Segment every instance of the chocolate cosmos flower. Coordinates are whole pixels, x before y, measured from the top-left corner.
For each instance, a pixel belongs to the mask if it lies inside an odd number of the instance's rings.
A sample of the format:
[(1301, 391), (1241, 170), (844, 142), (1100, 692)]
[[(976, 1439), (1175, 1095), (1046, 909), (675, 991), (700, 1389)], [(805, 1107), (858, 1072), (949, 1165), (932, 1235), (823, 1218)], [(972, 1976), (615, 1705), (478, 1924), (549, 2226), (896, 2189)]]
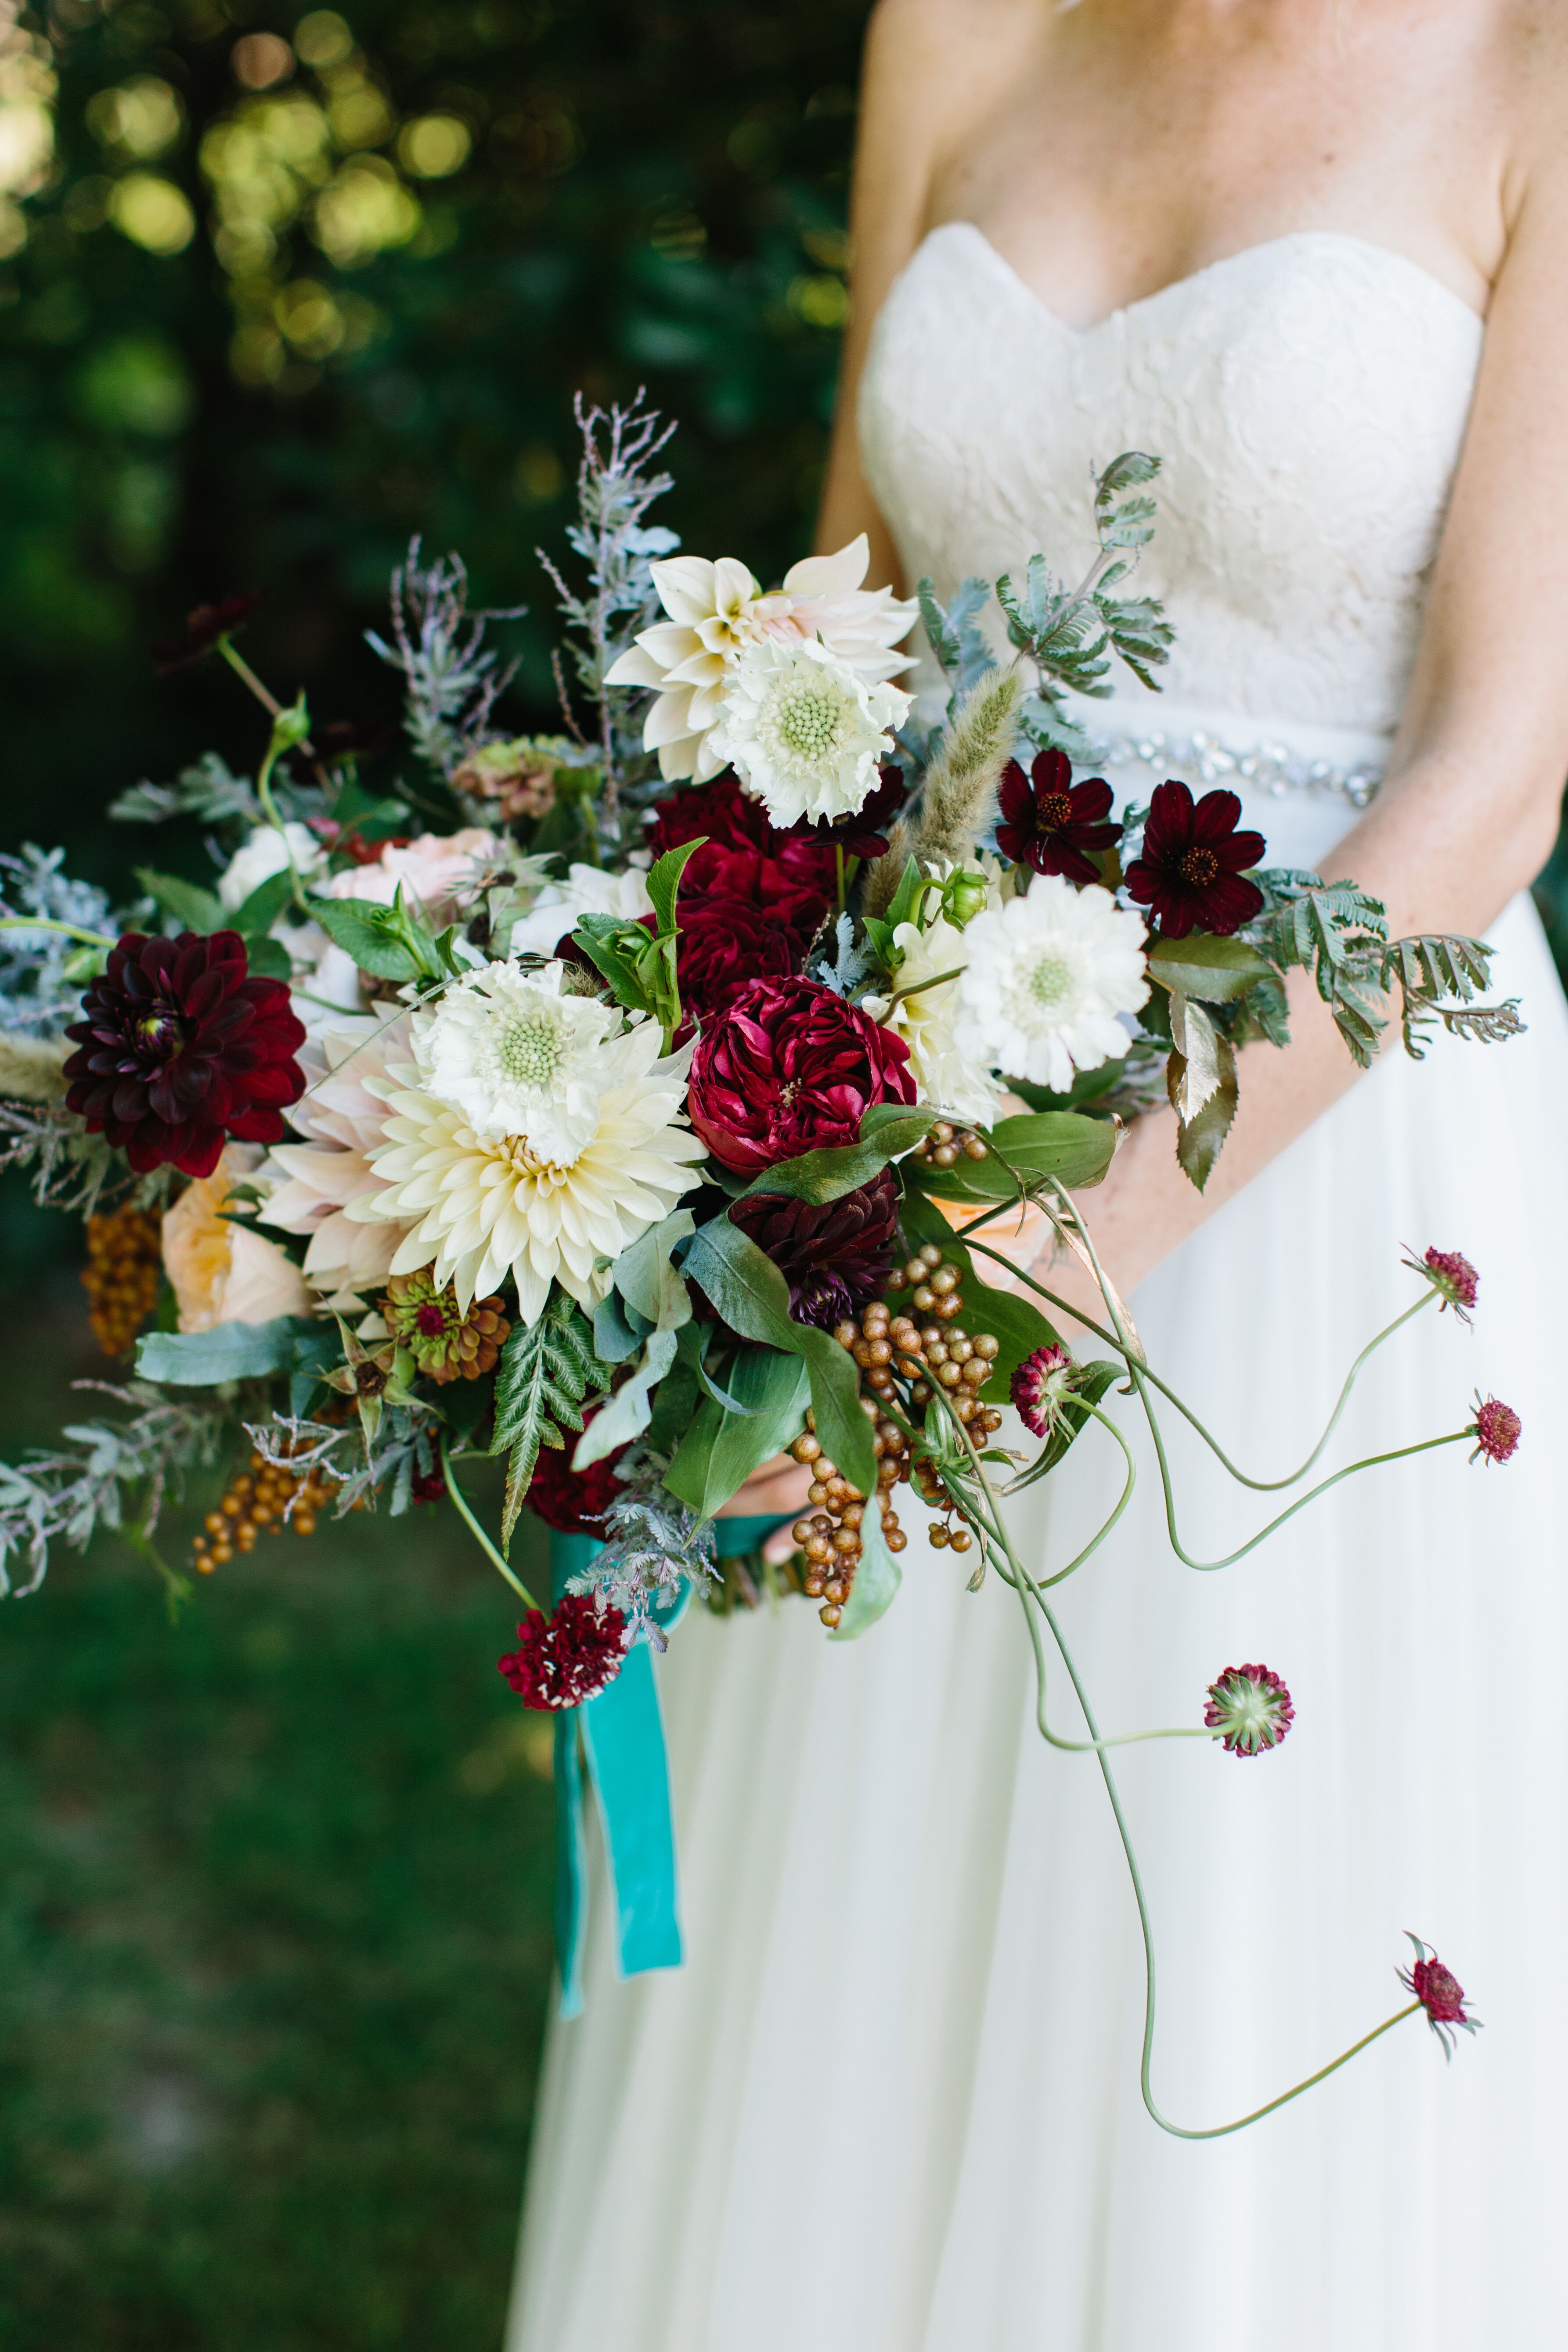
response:
[(626, 1622), (621, 1612), (610, 1607), (599, 1612), (591, 1595), (567, 1594), (558, 1602), (549, 1621), (537, 1608), (518, 1626), (519, 1648), (498, 1660), (498, 1669), (528, 1708), (553, 1710), (576, 1706), (603, 1689), (618, 1675), (624, 1662)]
[(802, 818), (791, 830), (793, 835), (842, 853), (844, 856), (868, 860), (881, 857), (888, 850), (888, 831), (909, 796), (902, 772), (896, 763), (887, 762), (879, 766), (879, 783), (857, 812), (832, 824), (824, 821), (814, 825)]
[(1113, 798), (1110, 786), (1102, 778), (1091, 778), (1074, 787), (1069, 760), (1060, 750), (1046, 750), (1035, 758), (1028, 777), (1016, 761), (1010, 761), (1001, 773), (998, 794), (1001, 821), (995, 835), (1000, 855), (1016, 864), (1027, 864), (1041, 875), (1060, 875), (1083, 887), (1102, 879), (1090, 856), (1110, 850), (1120, 838), (1121, 824), (1106, 822)]
[(188, 614), (183, 635), (157, 644), (153, 649), (158, 677), (167, 676), (202, 658), (218, 641), (240, 629), (263, 601), (265, 592), (235, 593), (214, 604), (199, 605)]
[(209, 1176), (218, 1162), (226, 1135), (250, 1141), (278, 1142), (285, 1132), (281, 1108), (300, 1097), (305, 1081), (293, 1056), (306, 1037), (281, 982), (248, 976), (247, 950), (237, 932), (224, 929), (206, 938), (186, 931), (174, 940), (128, 933), (110, 954), (107, 970), (83, 994), (83, 1018), (66, 1032), (79, 1046), (65, 1064), (68, 1107), (126, 1153), (138, 1173), (169, 1163), (195, 1178)]
[(873, 1181), (826, 1204), (814, 1204), (779, 1194), (751, 1194), (731, 1204), (729, 1220), (750, 1236), (779, 1269), (789, 1285), (791, 1318), (829, 1330), (882, 1293), (897, 1246), (897, 1187), (889, 1171), (884, 1169)]
[(1167, 938), (1183, 938), (1196, 928), (1219, 936), (1231, 935), (1260, 911), (1265, 901), (1257, 886), (1241, 878), (1243, 870), (1257, 866), (1266, 851), (1264, 836), (1254, 831), (1236, 831), (1242, 807), (1238, 796), (1227, 791), (1210, 791), (1196, 804), (1186, 784), (1169, 780), (1155, 789), (1145, 827), (1142, 854), (1126, 871), (1127, 888), (1134, 901), (1151, 908), (1151, 919)]

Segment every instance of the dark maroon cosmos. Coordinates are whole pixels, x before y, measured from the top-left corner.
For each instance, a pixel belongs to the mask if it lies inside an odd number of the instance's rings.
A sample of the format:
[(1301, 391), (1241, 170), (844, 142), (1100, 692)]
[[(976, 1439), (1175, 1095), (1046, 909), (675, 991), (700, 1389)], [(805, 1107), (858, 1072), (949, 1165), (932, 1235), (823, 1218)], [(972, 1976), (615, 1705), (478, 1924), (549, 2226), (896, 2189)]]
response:
[(999, 853), (1014, 864), (1027, 864), (1043, 876), (1060, 875), (1080, 886), (1099, 883), (1102, 877), (1091, 856), (1110, 850), (1121, 837), (1121, 824), (1107, 821), (1112, 800), (1111, 788), (1103, 778), (1091, 778), (1074, 787), (1070, 761), (1059, 750), (1046, 750), (1036, 757), (1027, 776), (1017, 761), (1010, 761), (1002, 772), (998, 791), (1000, 818), (996, 837)]
[(500, 1658), (497, 1667), (528, 1708), (553, 1710), (576, 1706), (615, 1681), (624, 1663), (626, 1622), (621, 1612), (612, 1607), (599, 1612), (591, 1595), (567, 1594), (558, 1602), (549, 1621), (535, 1608), (518, 1627), (519, 1649)]
[(908, 798), (908, 788), (898, 764), (889, 761), (879, 767), (879, 782), (858, 812), (831, 823), (825, 821), (815, 824), (802, 817), (791, 830), (793, 835), (842, 853), (844, 856), (873, 861), (887, 853), (889, 830)]
[(271, 1144), (284, 1136), (283, 1108), (301, 1097), (305, 1081), (294, 1056), (306, 1036), (282, 982), (249, 977), (246, 947), (237, 931), (225, 930), (205, 937), (186, 931), (174, 940), (128, 933), (110, 954), (106, 971), (83, 994), (83, 1019), (66, 1031), (79, 1045), (65, 1066), (68, 1107), (126, 1153), (138, 1173), (170, 1163), (192, 1177), (206, 1177), (217, 1164), (226, 1137)]
[(183, 635), (158, 644), (153, 648), (157, 676), (167, 676), (202, 658), (221, 638), (237, 633), (264, 600), (265, 592), (235, 593), (216, 603), (200, 605), (188, 614)]
[(781, 1271), (790, 1287), (791, 1318), (829, 1330), (883, 1292), (897, 1248), (897, 1185), (886, 1168), (872, 1181), (830, 1202), (820, 1205), (777, 1194), (752, 1194), (733, 1202), (729, 1220), (748, 1234)]
[(1195, 929), (1227, 937), (1260, 912), (1265, 900), (1258, 886), (1242, 878), (1243, 870), (1258, 865), (1266, 850), (1264, 836), (1255, 831), (1237, 831), (1242, 803), (1235, 793), (1211, 790), (1196, 804), (1186, 784), (1168, 780), (1153, 792), (1140, 856), (1129, 866), (1125, 878), (1131, 898), (1151, 908), (1151, 919), (1166, 938), (1182, 938)]
[(913, 1104), (917, 1094), (905, 1043), (834, 992), (799, 977), (779, 981), (763, 979), (750, 983), (700, 1038), (691, 1067), (687, 1107), (692, 1126), (722, 1165), (750, 1177), (801, 1152), (854, 1143), (867, 1108), (882, 1100)]

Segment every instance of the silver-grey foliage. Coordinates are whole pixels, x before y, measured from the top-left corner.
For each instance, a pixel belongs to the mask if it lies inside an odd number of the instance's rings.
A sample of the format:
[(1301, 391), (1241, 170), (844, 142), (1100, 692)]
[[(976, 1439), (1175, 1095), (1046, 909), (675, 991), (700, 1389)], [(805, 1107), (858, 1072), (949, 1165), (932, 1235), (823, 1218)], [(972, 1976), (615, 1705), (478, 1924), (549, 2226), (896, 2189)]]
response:
[[(60, 1540), (81, 1551), (100, 1527), (119, 1530), (132, 1522), (136, 1542), (148, 1543), (170, 1488), (178, 1498), (185, 1471), (215, 1461), (226, 1419), (221, 1409), (174, 1402), (142, 1382), (121, 1388), (93, 1381), (73, 1383), (78, 1390), (97, 1391), (131, 1409), (126, 1418), (68, 1424), (60, 1433), (66, 1444), (58, 1449), (31, 1449), (20, 1464), (0, 1463), (0, 1593), (34, 1591), (46, 1575), (50, 1544)], [(11, 1574), (12, 1560), (26, 1560), (26, 1581), (16, 1585)]]

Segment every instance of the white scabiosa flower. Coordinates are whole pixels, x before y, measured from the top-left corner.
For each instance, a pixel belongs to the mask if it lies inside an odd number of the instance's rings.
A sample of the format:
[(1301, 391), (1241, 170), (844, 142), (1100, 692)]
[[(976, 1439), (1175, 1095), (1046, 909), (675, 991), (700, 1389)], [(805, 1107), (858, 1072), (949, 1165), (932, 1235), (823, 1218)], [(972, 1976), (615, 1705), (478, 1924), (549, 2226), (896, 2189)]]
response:
[(747, 567), (733, 559), (674, 558), (651, 565), (652, 577), (668, 619), (642, 633), (607, 674), (608, 684), (657, 690), (645, 725), (644, 749), (658, 752), (661, 772), (668, 780), (709, 781), (727, 763), (712, 738), (729, 677), (745, 649), (768, 638), (821, 641), (868, 685), (879, 684), (910, 666), (895, 649), (913, 624), (919, 607), (883, 590), (869, 593), (861, 586), (869, 560), (868, 541), (863, 533), (835, 555), (807, 559), (791, 569), (780, 591), (764, 593)]
[(770, 639), (748, 648), (738, 660), (726, 686), (710, 743), (721, 761), (732, 764), (747, 794), (760, 802), (775, 825), (785, 829), (800, 819), (832, 822), (858, 812), (879, 782), (879, 763), (893, 748), (891, 731), (909, 709), (909, 698), (890, 684), (866, 685), (852, 667), (816, 640)]
[(512, 924), (510, 952), (514, 956), (530, 952), (552, 959), (560, 940), (574, 929), (581, 915), (591, 911), (634, 921), (653, 911), (644, 873), (634, 867), (622, 874), (612, 874), (585, 864), (573, 864), (564, 882), (550, 882), (542, 888), (528, 912)]
[(289, 821), (281, 830), (269, 824), (257, 827), (230, 861), (217, 885), (217, 897), (226, 912), (236, 912), (263, 882), (289, 866), (291, 856), (293, 867), (302, 877), (315, 873), (324, 862), (325, 851), (317, 837), (302, 824)]
[(669, 1213), (691, 1185), (705, 1148), (681, 1123), (690, 1046), (661, 1059), (661, 1032), (650, 1022), (629, 1027), (618, 1009), (561, 994), (561, 965), (534, 974), (493, 965), (451, 990), (436, 1014), (415, 1019), (415, 1066), (397, 1071), (384, 1091), (386, 1142), (372, 1157), (385, 1190), (349, 1205), (352, 1219), (399, 1218), (410, 1228), (392, 1261), (394, 1274), (432, 1266), (437, 1284), (453, 1283), (462, 1308), (512, 1276), (525, 1324), (539, 1318), (555, 1280), (585, 1308), (607, 1296), (612, 1261)]
[(954, 1033), (957, 1050), (989, 1067), (1063, 1093), (1071, 1087), (1074, 1070), (1089, 1070), (1126, 1051), (1127, 1034), (1118, 1016), (1141, 1009), (1149, 995), (1143, 952), (1144, 924), (1142, 916), (1119, 908), (1110, 893), (1098, 886), (1078, 889), (1061, 877), (1037, 877), (1026, 893), (974, 918), (963, 934), (970, 962), (959, 985), (961, 1002)]

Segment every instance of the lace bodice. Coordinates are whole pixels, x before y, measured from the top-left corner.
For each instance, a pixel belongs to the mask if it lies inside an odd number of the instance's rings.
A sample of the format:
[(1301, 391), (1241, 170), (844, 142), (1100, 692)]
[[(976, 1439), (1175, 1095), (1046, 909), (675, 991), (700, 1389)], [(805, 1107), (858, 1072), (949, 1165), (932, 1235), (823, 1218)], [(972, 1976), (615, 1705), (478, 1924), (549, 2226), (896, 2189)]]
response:
[(930, 235), (890, 291), (875, 330), (861, 387), (859, 425), (866, 477), (896, 540), (910, 582), (928, 572), (944, 597), (964, 574), (1016, 571), (1039, 548), (1058, 572), (1079, 577), (1095, 550), (1089, 517), (1090, 468), (1133, 446), (1163, 457), (1157, 533), (1138, 573), (1138, 590), (1163, 595), (1177, 635), (1163, 699), (1139, 698), (1150, 726), (1172, 707), (1356, 730), (1385, 737), (1396, 723), (1413, 663), (1427, 579), (1467, 421), (1484, 330), (1458, 294), (1395, 252), (1339, 233), (1300, 232), (1239, 253), (1078, 331), (1054, 316), (972, 224), (952, 223)]

